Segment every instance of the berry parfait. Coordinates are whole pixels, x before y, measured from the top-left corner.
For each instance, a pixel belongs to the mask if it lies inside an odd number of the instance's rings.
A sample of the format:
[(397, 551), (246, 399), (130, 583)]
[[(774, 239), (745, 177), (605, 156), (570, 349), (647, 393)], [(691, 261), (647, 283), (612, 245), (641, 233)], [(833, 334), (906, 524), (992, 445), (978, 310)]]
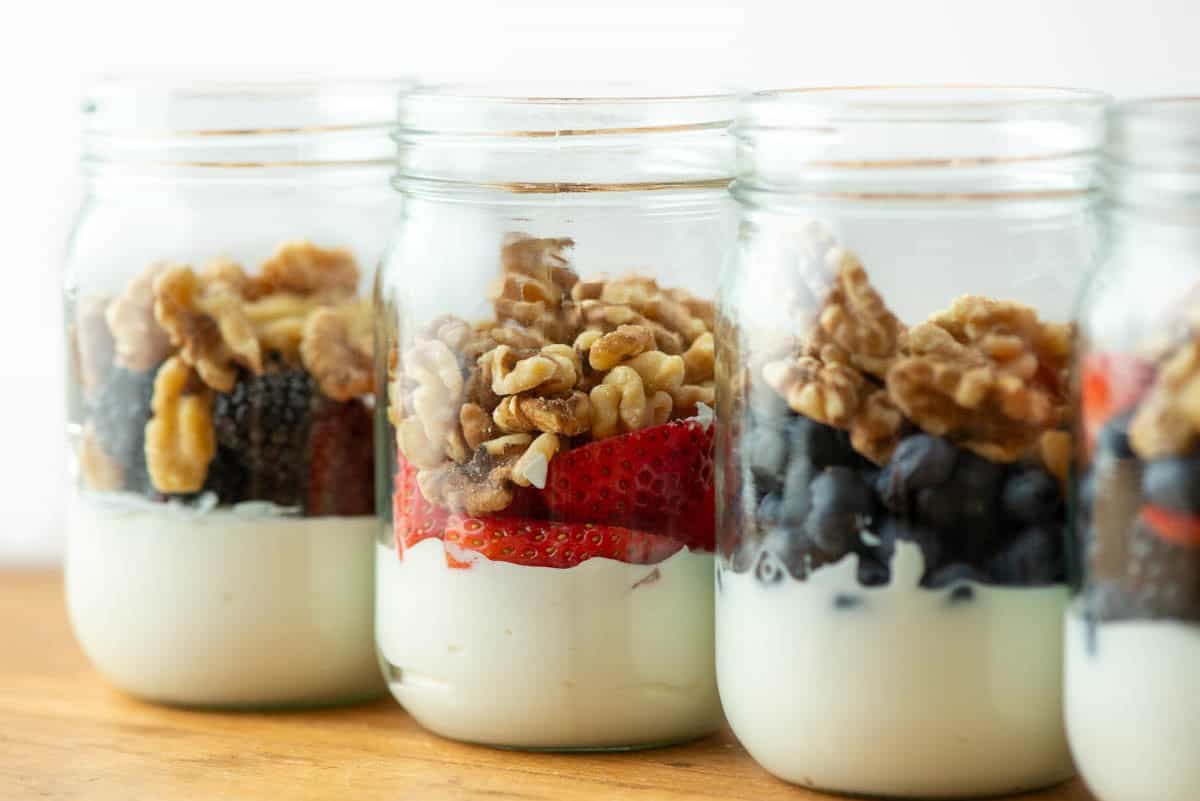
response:
[[(400, 179), (408, 211), (384, 270), (380, 353), (387, 400), (380, 459), (393, 466), (391, 515), (378, 546), (376, 627), (379, 653), (392, 693), (422, 725), (443, 736), (500, 747), (561, 750), (641, 748), (704, 736), (721, 722), (713, 659), (712, 609), (715, 502), (712, 467), (715, 272), (731, 234), (731, 205), (724, 193), (731, 147), (725, 133), (729, 98), (512, 97), (494, 97), (492, 91), (450, 86), (411, 96), (402, 102)], [(475, 125), (475, 160), (436, 159), (461, 141), (442, 124)], [(678, 158), (641, 158), (673, 151)]]
[[(372, 136), (357, 143), (361, 156), (388, 150), (385, 120), (395, 85), (221, 84), (156, 88), (122, 83), (100, 86), (87, 109), (91, 196), (76, 229), (66, 290), (70, 348), (69, 425), (78, 485), (67, 516), (66, 597), (75, 633), (92, 664), (118, 687), (149, 700), (182, 705), (255, 708), (340, 703), (368, 698), (383, 691), (373, 648), (371, 575), (375, 526), (373, 433), (374, 323), (363, 267), (378, 257), (393, 206), (382, 167), (322, 158), (347, 144), (308, 130), (335, 112), (362, 114), (362, 102), (386, 116), (362, 121)], [(180, 129), (160, 140), (142, 130), (154, 124)], [(296, 162), (297, 149), (309, 148), (312, 163)], [(147, 224), (124, 225), (135, 214)]]
[(1200, 767), (1194, 748), (1200, 714), (1194, 683), (1200, 664), (1200, 397), (1191, 391), (1200, 387), (1200, 183), (1200, 102), (1193, 98), (1123, 102), (1111, 112), (1106, 157), (1111, 170), (1108, 218), (1112, 245), (1105, 264), (1090, 283), (1081, 303), (1077, 398), (1079, 439), (1076, 478), (1076, 594), (1067, 616), (1065, 694), (1068, 739), (1081, 775), (1100, 801), (1188, 801), (1200, 796)]
[[(840, 792), (922, 798), (996, 795), (1058, 783), (1073, 773), (1061, 720), (1061, 615), (1067, 600), (1063, 540), (1071, 445), (1068, 371), (1072, 354), (1071, 295), (1089, 260), (1094, 196), (1088, 151), (1095, 147), (1103, 103), (1086, 92), (930, 89), (821, 90), (769, 93), (750, 97), (736, 127), (746, 169), (734, 187), (743, 209), (743, 238), (734, 276), (721, 294), (717, 361), (719, 506), (716, 620), (718, 681), (725, 711), (735, 735), (764, 768), (791, 782)], [(1057, 188), (1052, 194), (1021, 188), (1036, 182)]]

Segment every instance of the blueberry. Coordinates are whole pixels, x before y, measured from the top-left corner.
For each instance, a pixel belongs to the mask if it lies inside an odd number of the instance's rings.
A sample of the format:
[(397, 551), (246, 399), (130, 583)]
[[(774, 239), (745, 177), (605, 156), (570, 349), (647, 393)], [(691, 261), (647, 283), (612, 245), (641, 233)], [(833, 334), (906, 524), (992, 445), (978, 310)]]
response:
[(763, 494), (776, 491), (780, 486), (787, 458), (787, 439), (781, 430), (767, 426), (760, 426), (750, 432), (743, 444), (743, 448), (749, 463), (756, 488)]
[(784, 568), (776, 556), (765, 550), (760, 553), (754, 569), (755, 578), (761, 583), (768, 586), (780, 583), (784, 577)]
[(876, 549), (883, 562), (890, 563), (894, 555), (897, 541), (911, 542), (918, 546), (924, 559), (925, 574), (935, 570), (940, 564), (944, 548), (942, 543), (936, 532), (928, 528), (899, 519), (889, 517), (879, 529), (878, 535), (880, 542)]
[(1004, 485), (1002, 500), (1005, 514), (1008, 518), (1023, 524), (1049, 523), (1059, 519), (1062, 503), (1062, 496), (1057, 480), (1046, 471), (1038, 467), (1029, 467), (1009, 475)]
[(830, 466), (857, 466), (861, 464), (861, 458), (853, 449), (845, 432), (823, 425), (803, 416), (796, 416), (790, 423), (788, 433), (790, 454), (793, 461), (805, 460), (815, 468), (819, 469)]
[(776, 493), (771, 493), (764, 496), (757, 507), (756, 515), (756, 519), (759, 525), (766, 526), (773, 525), (781, 521), (781, 509), (782, 501), (780, 495)]
[(1148, 462), (1145, 467), (1142, 478), (1142, 491), (1146, 499), (1151, 503), (1165, 508), (1190, 514), (1200, 512), (1200, 457), (1158, 459)]
[(1108, 454), (1119, 459), (1130, 459), (1135, 457), (1131, 447), (1128, 435), (1128, 428), (1133, 414), (1132, 410), (1112, 418), (1103, 428), (1097, 438), (1096, 449), (1098, 454)]
[(811, 482), (815, 469), (804, 459), (795, 459), (788, 466), (783, 480), (780, 519), (789, 525), (802, 526), (809, 512), (811, 503)]
[(987, 573), (995, 582), (1004, 585), (1022, 586), (1050, 584), (1059, 579), (1063, 572), (1061, 537), (1057, 529), (1040, 526), (1034, 526), (1024, 530), (993, 555), (987, 566)]
[(926, 434), (916, 434), (902, 440), (892, 457), (877, 478), (875, 488), (885, 506), (893, 511), (903, 514), (907, 512), (910, 494), (921, 489), (938, 486), (948, 481), (953, 474), (959, 451), (946, 440)]
[(811, 482), (811, 508), (806, 520), (805, 529), (815, 544), (829, 556), (836, 560), (850, 551), (858, 533), (871, 517), (873, 501), (871, 492), (856, 470), (845, 467), (829, 467)]
[(963, 496), (960, 489), (950, 484), (937, 487), (930, 487), (919, 490), (915, 497), (915, 514), (921, 522), (938, 529), (947, 531), (957, 529), (960, 524)]
[(996, 510), (1002, 482), (1005, 476), (1005, 466), (994, 463), (968, 451), (962, 451), (959, 455), (954, 474), (950, 482), (960, 494), (961, 516), (964, 522), (973, 528), (981, 525), (994, 527), (996, 520)]
[(860, 584), (865, 587), (874, 587), (886, 585), (890, 579), (890, 572), (888, 567), (873, 557), (860, 555), (860, 559), (857, 571), (857, 577)]
[(986, 583), (988, 577), (976, 568), (964, 562), (952, 562), (942, 566), (928, 575), (922, 583), (927, 587), (933, 589), (941, 589), (966, 582)]

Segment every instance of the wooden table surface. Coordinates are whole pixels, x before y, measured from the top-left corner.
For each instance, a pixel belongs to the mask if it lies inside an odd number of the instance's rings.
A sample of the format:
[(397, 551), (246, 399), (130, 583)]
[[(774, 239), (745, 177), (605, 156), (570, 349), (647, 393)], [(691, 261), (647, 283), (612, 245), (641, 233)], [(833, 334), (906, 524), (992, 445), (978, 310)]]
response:
[[(69, 630), (62, 597), (61, 576), (55, 572), (17, 572), (0, 570), (0, 800), (50, 799), (68, 801), (133, 801), (332, 800), (471, 799), (541, 801), (640, 799), (709, 799), (815, 801), (831, 797), (780, 783), (755, 764), (727, 731), (693, 744), (628, 754), (564, 755), (505, 752), (455, 743), (424, 732), (391, 700), (332, 710), (265, 714), (200, 712), (159, 707), (134, 700), (111, 688), (90, 669)], [(1089, 795), (1075, 782), (1057, 789), (1019, 797), (1033, 801), (1089, 801)]]

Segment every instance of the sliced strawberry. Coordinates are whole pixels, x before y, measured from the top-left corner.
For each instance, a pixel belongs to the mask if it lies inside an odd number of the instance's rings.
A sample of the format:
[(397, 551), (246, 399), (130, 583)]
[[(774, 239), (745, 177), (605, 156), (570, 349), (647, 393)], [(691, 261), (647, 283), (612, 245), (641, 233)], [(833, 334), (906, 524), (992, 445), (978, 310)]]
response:
[(656, 564), (683, 548), (683, 542), (661, 535), (613, 526), (508, 518), (479, 518), (453, 514), (445, 525), (444, 540), (448, 567), (467, 567), (480, 558), (534, 567), (571, 568), (593, 557), (602, 557), (633, 564)]
[(555, 520), (615, 526), (659, 533), (688, 544), (705, 544), (711, 549), (716, 525), (711, 513), (713, 488), (712, 427), (695, 420), (682, 420), (594, 442), (556, 455), (550, 465), (544, 496), (549, 515)]
[(1200, 516), (1169, 510), (1159, 506), (1147, 505), (1142, 508), (1140, 515), (1142, 519), (1156, 535), (1167, 542), (1184, 547), (1200, 548)]
[(418, 469), (400, 455), (395, 480), (395, 493), (393, 497), (393, 525), (398, 555), (402, 558), (404, 551), (422, 540), (432, 537), (440, 538), (449, 514), (445, 509), (429, 502), (421, 493), (417, 480)]
[(1082, 424), (1090, 448), (1100, 431), (1111, 418), (1133, 407), (1142, 397), (1152, 381), (1154, 374), (1153, 367), (1140, 359), (1128, 355), (1111, 353), (1092, 353), (1084, 361), (1080, 373), (1082, 412)]
[(308, 449), (308, 472), (305, 490), (305, 513), (309, 516), (352, 516), (373, 514), (375, 507), (373, 429), (371, 413), (358, 399), (345, 402), (322, 402), (313, 414), (309, 430)]

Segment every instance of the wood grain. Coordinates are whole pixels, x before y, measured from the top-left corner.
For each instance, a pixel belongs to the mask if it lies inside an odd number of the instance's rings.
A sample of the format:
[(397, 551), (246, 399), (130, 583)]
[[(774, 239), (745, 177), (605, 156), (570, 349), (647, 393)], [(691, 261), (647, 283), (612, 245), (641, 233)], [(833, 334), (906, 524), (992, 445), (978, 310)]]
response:
[[(702, 799), (815, 801), (831, 797), (778, 782), (747, 757), (728, 731), (689, 745), (628, 754), (562, 755), (507, 752), (455, 743), (424, 732), (391, 700), (342, 709), (264, 714), (207, 712), (158, 707), (134, 700), (109, 687), (89, 668), (69, 631), (58, 573), (0, 571), (0, 800), (48, 799), (68, 801), (254, 801), (351, 799), (355, 801), (452, 800), (594, 801), (632, 798), (677, 801)], [(1032, 801), (1090, 801), (1086, 792), (1075, 782), (1057, 789), (1020, 797)]]

